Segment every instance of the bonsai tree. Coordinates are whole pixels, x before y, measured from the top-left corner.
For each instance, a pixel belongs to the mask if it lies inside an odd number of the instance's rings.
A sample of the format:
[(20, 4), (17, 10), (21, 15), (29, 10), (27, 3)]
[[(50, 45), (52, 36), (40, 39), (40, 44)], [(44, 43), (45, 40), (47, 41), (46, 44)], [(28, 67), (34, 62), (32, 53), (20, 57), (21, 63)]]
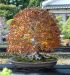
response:
[(60, 32), (57, 24), (55, 19), (54, 18), (47, 10), (35, 8), (28, 8), (24, 9), (24, 10), (20, 12), (15, 15), (13, 20), (10, 26), (10, 30), (7, 38), (8, 46), (7, 51), (10, 53), (20, 53), (18, 54), (27, 53), (25, 54), (31, 53), (29, 54), (36, 52), (42, 51), (51, 52), (55, 49), (53, 48), (56, 48), (60, 46)]

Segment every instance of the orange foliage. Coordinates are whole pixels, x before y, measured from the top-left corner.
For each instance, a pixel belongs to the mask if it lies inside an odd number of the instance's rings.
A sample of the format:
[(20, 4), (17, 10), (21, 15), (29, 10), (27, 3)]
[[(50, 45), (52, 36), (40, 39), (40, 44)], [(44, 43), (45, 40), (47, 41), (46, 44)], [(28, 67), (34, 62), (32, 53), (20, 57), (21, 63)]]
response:
[(59, 29), (57, 25), (56, 21), (53, 17), (47, 10), (35, 8), (27, 8), (17, 14), (16, 15), (14, 18), (14, 19), (10, 27), (10, 31), (8, 35), (7, 42), (8, 40), (8, 52), (15, 53), (31, 53), (37, 51), (47, 51), (47, 52), (52, 50), (52, 49), (56, 48), (60, 46), (60, 36), (59, 38), (60, 33)]

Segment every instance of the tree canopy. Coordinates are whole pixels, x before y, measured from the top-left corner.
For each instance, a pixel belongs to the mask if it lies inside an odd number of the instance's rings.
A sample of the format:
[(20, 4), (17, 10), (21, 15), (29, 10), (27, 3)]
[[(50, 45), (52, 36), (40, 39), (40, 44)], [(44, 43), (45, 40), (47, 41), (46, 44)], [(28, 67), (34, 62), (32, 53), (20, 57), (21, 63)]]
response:
[(8, 52), (15, 53), (21, 53), (19, 54), (24, 53), (28, 53), (26, 54), (31, 53), (38, 51), (42, 51), (51, 52), (55, 49), (53, 48), (56, 48), (60, 46), (60, 36), (59, 38), (60, 33), (59, 29), (57, 25), (57, 23), (54, 18), (54, 17), (51, 16), (47, 10), (45, 10), (38, 8), (27, 8), (23, 10), (23, 11), (16, 14), (11, 24), (9, 33), (7, 38), (8, 46)]

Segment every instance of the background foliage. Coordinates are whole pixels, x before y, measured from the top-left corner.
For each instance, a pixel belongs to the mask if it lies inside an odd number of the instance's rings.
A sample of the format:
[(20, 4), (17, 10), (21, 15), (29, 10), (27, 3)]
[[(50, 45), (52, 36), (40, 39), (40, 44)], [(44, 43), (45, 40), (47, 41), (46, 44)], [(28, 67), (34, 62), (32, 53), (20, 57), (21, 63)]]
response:
[(16, 14), (17, 10), (17, 9), (16, 5), (10, 5), (0, 4), (0, 16), (6, 17), (7, 19), (11, 18)]
[(58, 22), (59, 27), (62, 34), (62, 28), (63, 24), (62, 20), (62, 16), (57, 16), (56, 18)]
[(65, 23), (62, 28), (63, 28), (62, 33), (64, 34), (64, 38), (66, 38), (70, 39), (70, 16), (67, 21)]
[(6, 17), (8, 19), (14, 18), (13, 17), (18, 11), (27, 7), (32, 7), (33, 6), (37, 7), (40, 6), (40, 2), (44, 0), (0, 0), (0, 16)]

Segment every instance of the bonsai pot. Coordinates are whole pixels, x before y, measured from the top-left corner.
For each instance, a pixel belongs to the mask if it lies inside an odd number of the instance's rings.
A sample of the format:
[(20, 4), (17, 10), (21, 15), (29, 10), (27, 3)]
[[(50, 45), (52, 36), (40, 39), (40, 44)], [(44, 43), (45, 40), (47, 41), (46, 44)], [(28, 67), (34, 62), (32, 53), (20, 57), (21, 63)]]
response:
[[(21, 61), (21, 57), (18, 57), (14, 59), (18, 59), (19, 58), (19, 60), (15, 60), (13, 59), (11, 61), (12, 64), (14, 64), (16, 68), (47, 68), (50, 69), (51, 67), (54, 67), (56, 64), (57, 63), (57, 59), (55, 57), (51, 57), (51, 56), (44, 57), (44, 55), (37, 54), (33, 55), (33, 56), (31, 55), (32, 57), (29, 57), (29, 59), (26, 58), (26, 60), (23, 61)], [(35, 56), (36, 56), (36, 57)], [(32, 58), (33, 57), (33, 58)], [(41, 58), (41, 59), (40, 59)], [(31, 60), (32, 59), (32, 60)]]
[(57, 60), (53, 60), (55, 61), (45, 62), (34, 62), (36, 63), (30, 62), (21, 62), (11, 61), (11, 63), (15, 65), (16, 68), (49, 68), (50, 70), (50, 68), (55, 66), (57, 62)]

